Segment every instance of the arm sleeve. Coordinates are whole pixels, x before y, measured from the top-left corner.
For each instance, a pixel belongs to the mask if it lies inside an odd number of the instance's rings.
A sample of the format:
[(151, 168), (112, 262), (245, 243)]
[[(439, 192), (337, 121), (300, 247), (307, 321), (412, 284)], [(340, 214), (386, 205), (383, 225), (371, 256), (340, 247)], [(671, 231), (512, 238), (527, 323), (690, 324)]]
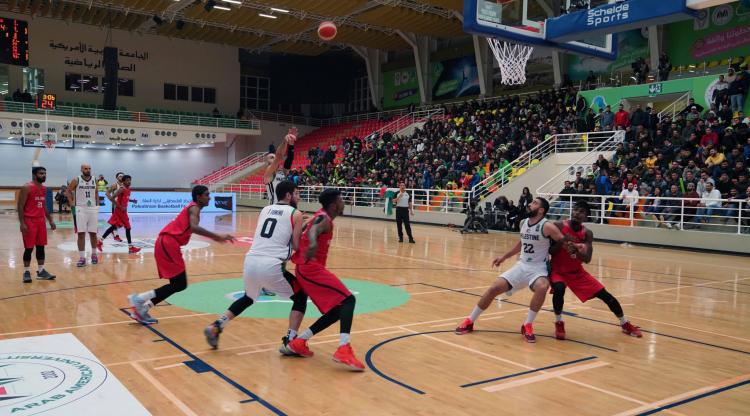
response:
[(294, 157), (294, 146), (292, 145), (287, 145), (286, 159), (285, 159), (283, 167), (287, 170), (291, 169), (292, 164)]

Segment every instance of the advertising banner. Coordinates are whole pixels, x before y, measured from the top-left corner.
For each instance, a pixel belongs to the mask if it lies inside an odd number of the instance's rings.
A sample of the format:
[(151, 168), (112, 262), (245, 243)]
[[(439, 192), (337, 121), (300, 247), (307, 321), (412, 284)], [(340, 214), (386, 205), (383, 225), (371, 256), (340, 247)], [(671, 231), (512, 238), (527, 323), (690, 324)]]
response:
[(750, 7), (743, 5), (743, 2), (734, 2), (701, 10), (694, 19), (670, 24), (665, 27), (665, 43), (666, 51), (673, 66), (681, 66), (741, 57), (750, 56)]
[(417, 105), (420, 103), (419, 86), (415, 67), (404, 68), (385, 72), (383, 80), (384, 84), (383, 97), (383, 106), (385, 109), (405, 106), (411, 104)]
[[(190, 192), (145, 192), (135, 191), (131, 193), (131, 199), (137, 200), (137, 203), (128, 203), (128, 213), (178, 213), (193, 200)], [(236, 197), (234, 193), (211, 193), (211, 200), (208, 205), (201, 210), (202, 213), (224, 213), (236, 211)], [(100, 193), (99, 197), (101, 204), (100, 213), (111, 212), (112, 208), (111, 202), (105, 197), (103, 193)]]
[(432, 95), (433, 100), (442, 100), (451, 99), (468, 96), (475, 96), (480, 94), (478, 71), (475, 57), (472, 55), (433, 63), (432, 68), (432, 78), (433, 82)]
[(642, 57), (648, 61), (650, 55), (648, 43), (648, 31), (645, 27), (644, 29), (635, 29), (620, 33), (616, 36), (618, 54), (616, 60), (606, 60), (589, 56), (584, 56), (576, 54), (570, 54), (566, 56), (567, 68), (567, 72), (571, 80), (576, 81), (583, 80), (588, 76), (589, 71), (593, 71), (596, 76), (600, 75), (609, 77), (611, 73), (623, 70), (630, 71), (631, 65), (636, 59)]

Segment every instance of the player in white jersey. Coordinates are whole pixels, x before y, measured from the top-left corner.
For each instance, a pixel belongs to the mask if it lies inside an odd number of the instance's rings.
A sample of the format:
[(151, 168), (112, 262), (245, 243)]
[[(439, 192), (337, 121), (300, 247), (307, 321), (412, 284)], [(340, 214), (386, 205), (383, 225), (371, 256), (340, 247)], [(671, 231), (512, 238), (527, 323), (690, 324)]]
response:
[(482, 312), (487, 309), (495, 298), (504, 292), (511, 295), (526, 286), (533, 292), (526, 320), (521, 328), (521, 333), (527, 342), (535, 342), (532, 324), (545, 299), (546, 293), (549, 288), (548, 273), (548, 255), (551, 244), (549, 238), (557, 242), (567, 239), (553, 222), (548, 222), (545, 218), (550, 206), (546, 199), (539, 197), (531, 202), (527, 208), (529, 216), (521, 225), (520, 240), (512, 249), (503, 256), (495, 258), (492, 265), (496, 267), (508, 259), (520, 253), (518, 260), (510, 269), (502, 273), (498, 279), (487, 289), (471, 313), (454, 332), (460, 336), (473, 331), (473, 324)]
[(295, 209), (298, 197), (296, 185), (289, 181), (281, 181), (274, 190), (280, 198), (277, 204), (266, 206), (260, 213), (252, 245), (245, 258), (243, 274), (245, 293), (230, 306), (226, 312), (204, 330), (204, 334), (209, 345), (214, 348), (218, 347), (219, 336), (228, 322), (236, 317), (258, 300), (264, 287), (273, 290), (278, 297), (292, 300), (293, 304), (289, 319), (289, 328), (287, 336), (283, 338), (282, 352), (287, 353), (285, 347), (289, 337), (293, 338), (298, 330), (305, 312), (307, 297), (297, 284), (294, 275), (285, 270), (285, 262), (291, 257), (292, 251), (297, 249), (303, 228), (303, 218), (301, 212)]
[(78, 236), (77, 243), (79, 251), (80, 257), (77, 263), (77, 267), (83, 267), (86, 265), (85, 253), (85, 234), (88, 233), (90, 238), (92, 252), (91, 259), (91, 264), (98, 264), (98, 259), (95, 248), (98, 246), (97, 229), (98, 225), (99, 203), (96, 181), (92, 174), (90, 165), (86, 164), (81, 164), (81, 175), (71, 180), (66, 190), (67, 196), (70, 201), (75, 201), (75, 219)]
[[(294, 144), (296, 141), (298, 132), (296, 128), (292, 126), (289, 130), (282, 143), (278, 146), (275, 154), (269, 153), (267, 156), (267, 164), (264, 173), (263, 181), (266, 186), (267, 195), (270, 205), (276, 204), (279, 200), (276, 192), (276, 188), (279, 183), (285, 180), (291, 168), (294, 156)], [(280, 164), (283, 158), (284, 162), (283, 167), (280, 168)]]

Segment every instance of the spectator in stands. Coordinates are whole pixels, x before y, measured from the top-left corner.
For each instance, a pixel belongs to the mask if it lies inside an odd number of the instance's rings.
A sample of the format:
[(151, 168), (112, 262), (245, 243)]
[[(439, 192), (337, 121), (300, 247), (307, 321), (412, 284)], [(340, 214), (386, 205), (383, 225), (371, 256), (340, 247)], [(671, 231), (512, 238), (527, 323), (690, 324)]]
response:
[(687, 115), (687, 113), (691, 111), (694, 106), (698, 112), (699, 116), (703, 113), (704, 109), (704, 107), (697, 103), (696, 103), (694, 98), (690, 98), (688, 104), (679, 114), (683, 115)]
[(715, 106), (718, 108), (720, 107), (724, 97), (728, 96), (727, 95), (729, 84), (725, 79), (725, 75), (721, 74), (716, 84), (715, 85), (714, 90), (712, 94), (712, 100)]
[(727, 93), (730, 99), (730, 104), (732, 112), (738, 112), (743, 110), (744, 106), (744, 97), (747, 93), (748, 87), (748, 81), (747, 76), (743, 73), (739, 73), (734, 80), (729, 85)]
[[(558, 200), (552, 202), (552, 206), (550, 210), (550, 215), (561, 215), (559, 214), (567, 215), (568, 212), (571, 206), (572, 201), (570, 197), (566, 197), (565, 195), (573, 195), (577, 193), (577, 189), (573, 187), (572, 181), (566, 180), (563, 188), (560, 192), (560, 196)], [(576, 185), (583, 191), (584, 186), (582, 182), (580, 182)]]
[(684, 209), (684, 215), (683, 221), (685, 229), (692, 228), (692, 225), (688, 224), (694, 222), (694, 218), (697, 212), (697, 208), (700, 202), (700, 196), (696, 189), (696, 185), (692, 183), (687, 183), (687, 192), (683, 195), (686, 199), (683, 203), (685, 208)]
[(622, 190), (619, 195), (622, 205), (618, 210), (619, 211), (624, 212), (626, 216), (631, 217), (640, 198), (640, 194), (635, 188), (634, 184), (631, 182), (627, 184), (627, 189)]
[(648, 116), (642, 109), (640, 104), (637, 104), (634, 111), (630, 115), (630, 125), (634, 127), (643, 126), (647, 125)]
[(637, 84), (642, 84), (646, 77), (650, 71), (649, 65), (648, 65), (643, 57), (638, 57), (631, 65), (633, 72), (634, 78)]
[(685, 116), (686, 120), (689, 122), (695, 121), (699, 120), (701, 116), (697, 106), (691, 106), (689, 111)]
[(520, 219), (524, 219), (528, 217), (528, 212), (527, 210), (528, 206), (533, 200), (529, 187), (524, 187), (518, 203), (519, 215)]
[(645, 206), (645, 212), (646, 216), (651, 215), (653, 216), (657, 223), (657, 227), (665, 226), (671, 229), (672, 225), (668, 222), (665, 223), (662, 213), (663, 208), (662, 205), (662, 193), (661, 188), (656, 187), (649, 195), (649, 199), (647, 199)]
[(704, 223), (710, 223), (710, 218), (714, 215), (722, 215), (721, 207), (722, 205), (720, 192), (714, 188), (713, 182), (706, 182), (705, 186), (706, 190), (701, 194), (701, 198), (697, 212), (697, 221)]
[(23, 102), (32, 103), (33, 101), (32, 95), (27, 91), (29, 90), (24, 90), (23, 94), (22, 95), (22, 100)]
[[(717, 133), (713, 131), (711, 127), (707, 127), (704, 134), (701, 136), (700, 145), (701, 147), (706, 148), (710, 145), (715, 148), (719, 145), (719, 138)], [(714, 150), (716, 149), (711, 149)]]
[(600, 122), (603, 131), (609, 131), (614, 129), (615, 123), (615, 114), (611, 110), (610, 105), (607, 105), (603, 113), (602, 113)]
[(59, 191), (54, 198), (58, 205), (58, 212), (61, 213), (65, 212), (69, 212), (69, 208), (70, 206), (69, 201), (66, 195), (66, 191), (67, 187), (66, 185), (62, 185)]
[[(668, 224), (673, 221), (677, 218), (681, 211), (681, 201), (677, 199), (667, 199), (663, 201), (663, 207), (662, 212), (664, 216), (664, 219)], [(666, 198), (683, 198), (683, 195), (678, 185), (676, 184), (671, 185), (669, 190), (666, 194)]]
[(21, 92), (20, 89), (17, 89), (13, 92), (12, 97), (13, 101), (17, 102), (21, 102), (23, 97)]
[(736, 190), (729, 178), (728, 174), (726, 172), (721, 174), (719, 180), (714, 187), (721, 193), (721, 198), (726, 199), (730, 197), (730, 194), (733, 189)]
[(624, 105), (620, 103), (619, 109), (614, 118), (615, 127), (628, 127), (630, 124), (630, 118), (628, 113), (624, 109)]
[(597, 84), (597, 80), (593, 70), (590, 70), (588, 75), (585, 81), (585, 89), (587, 90), (591, 90), (596, 88)]
[(660, 55), (658, 69), (659, 81), (667, 81), (669, 74), (673, 68), (671, 63), (666, 53), (663, 53)]
[(218, 118), (220, 117), (220, 112), (216, 106), (212, 111), (213, 117)]

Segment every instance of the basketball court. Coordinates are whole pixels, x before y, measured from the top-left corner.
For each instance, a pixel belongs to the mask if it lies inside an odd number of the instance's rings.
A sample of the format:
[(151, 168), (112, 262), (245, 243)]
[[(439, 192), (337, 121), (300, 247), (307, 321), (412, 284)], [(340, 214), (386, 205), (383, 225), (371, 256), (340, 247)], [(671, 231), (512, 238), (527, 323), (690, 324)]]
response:
[[(745, 257), (596, 243), (593, 261), (587, 268), (621, 301), (627, 316), (644, 330), (641, 340), (623, 335), (607, 307), (596, 299), (583, 305), (569, 294), (566, 299), (568, 341), (554, 340), (550, 296), (536, 323), (538, 343), (527, 345), (517, 331), (528, 307), (528, 291), (498, 301), (479, 319), (474, 333), (458, 337), (452, 333), (499, 271), (489, 269), (492, 257), (509, 249), (518, 240), (515, 234), (461, 236), (450, 228), (414, 225), (418, 245), (398, 244), (394, 225), (376, 220), (338, 218), (328, 266), (348, 284), (358, 299), (352, 338), (354, 350), (368, 363), (365, 373), (351, 373), (329, 360), (338, 342), (337, 330), (330, 330), (313, 339), (310, 347), (317, 355), (308, 359), (283, 357), (276, 351), (286, 327), (288, 305), (270, 298), (251, 308), (222, 334), (220, 348), (214, 352), (205, 343), (201, 330), (232, 302), (232, 294), (242, 290), (241, 268), (257, 216), (257, 211), (204, 217), (205, 227), (242, 237), (237, 245), (222, 245), (195, 237), (198, 244), (185, 252), (191, 287), (152, 313), (161, 322), (149, 327), (137, 324), (123, 313), (127, 295), (159, 284), (152, 254), (125, 255), (106, 250), (99, 265), (75, 270), (76, 251), (49, 249), (47, 268), (58, 275), (57, 281), (19, 285), (20, 239), (12, 238), (18, 226), (13, 215), (0, 216), (0, 227), (8, 237), (0, 243), (0, 277), (5, 287), (0, 308), (6, 317), (1, 326), (3, 339), (70, 333), (84, 344), (139, 402), (153, 414), (477, 414), (502, 410), (509, 414), (543, 413), (600, 415), (673, 414), (743, 415), (750, 404), (746, 390), (750, 381), (750, 340), (746, 327), (750, 292), (750, 261)], [(133, 214), (134, 239), (149, 241), (172, 216)], [(63, 228), (50, 234), (50, 248), (75, 241), (71, 230)], [(309, 325), (315, 315), (310, 313), (302, 325)]]

